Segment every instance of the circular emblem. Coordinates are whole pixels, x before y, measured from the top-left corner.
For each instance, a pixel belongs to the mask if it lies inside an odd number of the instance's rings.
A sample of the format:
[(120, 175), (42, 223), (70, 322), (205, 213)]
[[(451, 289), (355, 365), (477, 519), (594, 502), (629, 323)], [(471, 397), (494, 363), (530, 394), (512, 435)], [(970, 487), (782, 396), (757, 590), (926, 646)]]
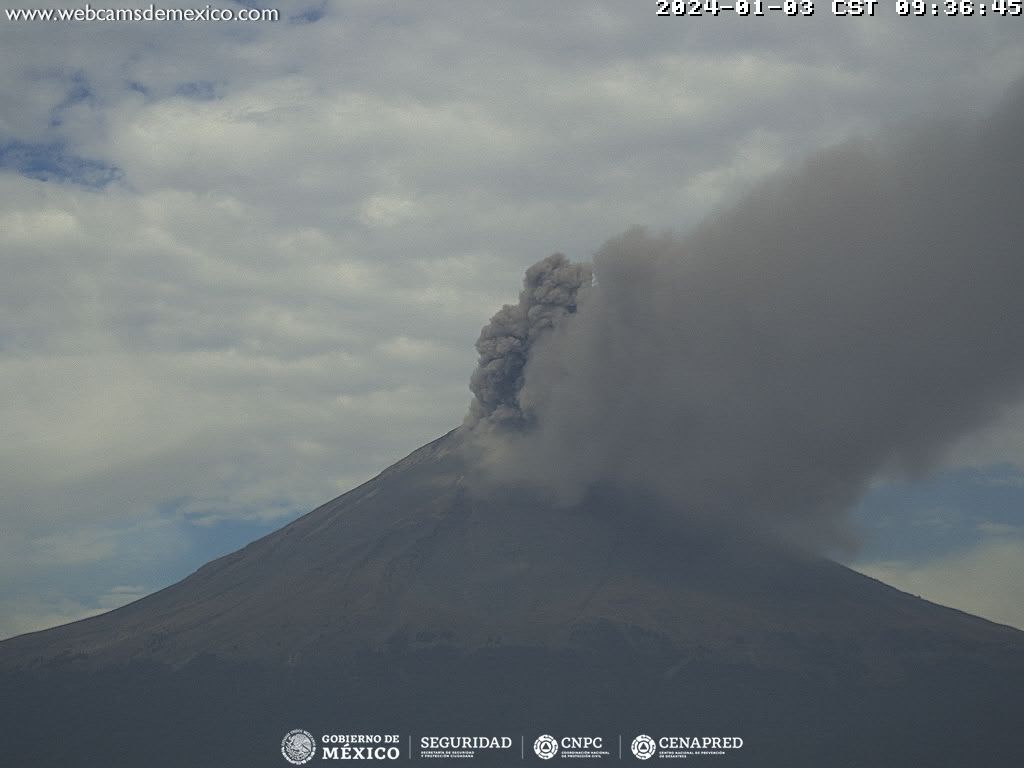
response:
[(281, 744), (281, 752), (285, 759), (293, 765), (301, 765), (307, 763), (315, 756), (316, 748), (314, 737), (308, 731), (301, 729), (293, 729), (286, 734)]
[(647, 735), (641, 734), (633, 740), (631, 747), (634, 756), (641, 760), (646, 760), (652, 757), (656, 752), (656, 744), (653, 738)]
[(537, 738), (534, 744), (535, 753), (542, 759), (547, 760), (552, 758), (558, 753), (558, 744), (555, 738), (550, 735), (544, 734)]

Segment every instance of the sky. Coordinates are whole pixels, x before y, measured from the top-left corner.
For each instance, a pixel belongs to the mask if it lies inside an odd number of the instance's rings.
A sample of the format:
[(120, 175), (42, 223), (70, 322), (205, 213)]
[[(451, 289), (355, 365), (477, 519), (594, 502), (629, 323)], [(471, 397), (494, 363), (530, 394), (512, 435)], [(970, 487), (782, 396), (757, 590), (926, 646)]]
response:
[[(1017, 18), (900, 18), (893, 3), (881, 3), (873, 18), (838, 18), (820, 1), (814, 16), (657, 18), (654, 5), (608, 0), (498, 3), (347, 0), (324, 5), (278, 2), (279, 22), (13, 22), (0, 18), (0, 375), (0, 637), (41, 629), (115, 607), (163, 587), (354, 486), (463, 421), (480, 329), (503, 303), (515, 301), (526, 267), (555, 252), (587, 261), (611, 238), (636, 225), (682, 235), (773, 173), (844, 141), (905, 133), (923, 120), (982, 117), (1024, 73), (1024, 38)], [(928, 474), (876, 478), (853, 512), (857, 542), (843, 561), (900, 589), (1024, 628), (1024, 408), (1008, 408), (992, 424), (959, 440)]]

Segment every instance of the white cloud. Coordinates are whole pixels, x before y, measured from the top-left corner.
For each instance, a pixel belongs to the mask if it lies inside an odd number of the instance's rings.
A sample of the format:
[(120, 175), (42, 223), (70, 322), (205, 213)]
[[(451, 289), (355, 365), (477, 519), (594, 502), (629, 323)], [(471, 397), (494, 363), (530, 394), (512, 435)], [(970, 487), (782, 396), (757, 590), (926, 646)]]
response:
[(1020, 599), (1024, 586), (1024, 537), (988, 537), (969, 550), (919, 563), (891, 561), (855, 564), (854, 569), (909, 593), (1001, 623), (1024, 629), (1024, 602)]
[(0, 639), (35, 631), (91, 617), (125, 605), (145, 596), (152, 590), (142, 586), (125, 586), (121, 585), (101, 594), (88, 604), (59, 596), (49, 595), (27, 599), (0, 598)]
[(403, 222), (424, 215), (423, 206), (412, 200), (398, 196), (381, 194), (368, 197), (361, 207), (360, 214), (360, 220), (367, 226), (373, 228), (381, 228), (392, 227)]

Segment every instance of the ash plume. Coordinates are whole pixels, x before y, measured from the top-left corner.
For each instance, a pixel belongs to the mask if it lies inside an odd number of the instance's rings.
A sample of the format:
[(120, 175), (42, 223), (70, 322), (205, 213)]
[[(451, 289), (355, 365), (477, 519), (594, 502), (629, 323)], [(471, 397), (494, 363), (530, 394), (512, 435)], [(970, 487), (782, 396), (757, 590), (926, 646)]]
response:
[(570, 263), (563, 254), (554, 254), (532, 266), (527, 271), (517, 305), (504, 305), (482, 330), (475, 347), (480, 355), (477, 369), (472, 374), (470, 388), (474, 395), (467, 418), (467, 424), (479, 427), (483, 424), (494, 426), (523, 426), (531, 420), (529, 410), (520, 400), (525, 365), (535, 344), (569, 315), (576, 312), (581, 293), (590, 287), (593, 273), (588, 265)]
[[(1019, 87), (985, 120), (944, 122), (904, 129), (901, 136), (849, 143), (811, 158), (795, 171), (775, 176), (730, 208), (710, 217), (686, 236), (652, 235), (639, 228), (612, 239), (594, 257), (596, 284), (574, 314), (575, 290), (542, 320), (543, 343), (532, 344), (530, 275), (520, 305), (502, 310), (481, 337), (467, 445), (478, 464), (480, 484), (533, 486), (571, 504), (602, 486), (642, 489), (666, 502), (676, 520), (712, 521), (820, 548), (842, 545), (847, 534), (844, 514), (875, 477), (891, 472), (924, 472), (958, 437), (987, 423), (1023, 394), (1024, 363), (1024, 88)], [(515, 423), (516, 429), (478, 429), (481, 419)], [(577, 290), (587, 268), (577, 265)]]

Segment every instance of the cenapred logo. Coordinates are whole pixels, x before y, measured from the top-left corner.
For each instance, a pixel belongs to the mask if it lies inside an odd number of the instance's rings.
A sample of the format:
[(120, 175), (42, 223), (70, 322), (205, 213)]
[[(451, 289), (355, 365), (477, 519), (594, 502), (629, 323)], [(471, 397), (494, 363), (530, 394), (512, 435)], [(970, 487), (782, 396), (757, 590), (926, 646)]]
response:
[(552, 735), (544, 734), (536, 739), (534, 745), (534, 750), (538, 757), (545, 760), (551, 759), (557, 755), (559, 749), (557, 740)]
[(656, 753), (657, 749), (656, 743), (653, 738), (645, 734), (640, 734), (632, 742), (631, 749), (635, 757), (641, 760), (646, 760), (652, 757)]
[(281, 744), (281, 752), (285, 759), (293, 765), (302, 765), (312, 760), (315, 755), (316, 749), (315, 739), (308, 731), (301, 729), (293, 729), (286, 734)]

